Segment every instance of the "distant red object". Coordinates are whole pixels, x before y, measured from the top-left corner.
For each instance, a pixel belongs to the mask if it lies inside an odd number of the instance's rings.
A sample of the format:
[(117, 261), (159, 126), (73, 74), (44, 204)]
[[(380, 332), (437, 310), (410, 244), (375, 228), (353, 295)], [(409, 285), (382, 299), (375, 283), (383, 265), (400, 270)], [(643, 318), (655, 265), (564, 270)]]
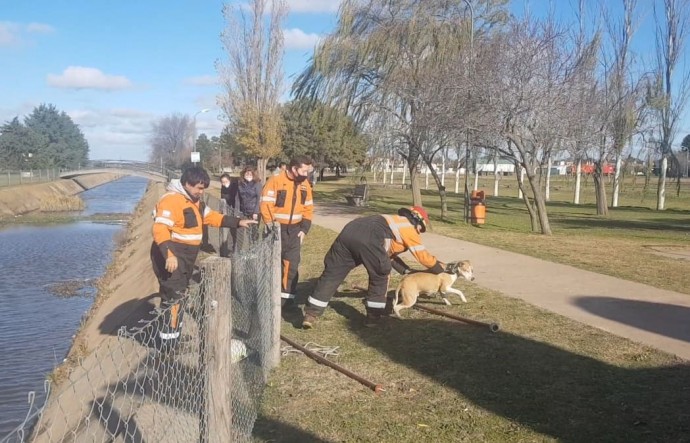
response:
[[(589, 175), (594, 173), (595, 169), (595, 164), (588, 163), (581, 165), (581, 173)], [(605, 164), (602, 168), (603, 175), (610, 175), (614, 174), (615, 170), (614, 165), (609, 164)], [(577, 166), (573, 165), (568, 168), (567, 172), (570, 174), (576, 174), (576, 167)]]

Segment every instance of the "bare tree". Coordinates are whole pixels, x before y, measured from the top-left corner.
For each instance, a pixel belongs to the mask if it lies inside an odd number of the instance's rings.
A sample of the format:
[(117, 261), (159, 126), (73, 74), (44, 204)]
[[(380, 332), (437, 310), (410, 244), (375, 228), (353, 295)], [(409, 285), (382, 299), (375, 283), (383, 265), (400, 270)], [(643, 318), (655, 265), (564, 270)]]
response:
[(282, 91), (282, 62), (284, 42), (282, 26), (287, 14), (287, 3), (283, 0), (250, 0), (247, 7), (225, 4), (223, 10), (227, 26), (220, 37), (229, 60), (225, 63), (217, 62), (216, 66), (225, 89), (225, 95), (218, 97), (218, 102), (228, 120), (236, 140), (247, 153), (258, 158), (258, 171), (261, 178), (265, 177), (268, 160), (281, 152), (281, 127), (282, 123), (279, 102)]
[(551, 231), (543, 192), (544, 168), (552, 154), (570, 134), (570, 111), (575, 100), (574, 87), (578, 72), (586, 63), (570, 49), (565, 31), (559, 28), (552, 19), (540, 24), (527, 16), (521, 21), (512, 22), (510, 31), (496, 39), (497, 48), (483, 65), (486, 69), (480, 75), (488, 83), (498, 86), (484, 96), (485, 114), (495, 116), (495, 128), (509, 143), (497, 146), (500, 155), (516, 162), (517, 170), (524, 169), (529, 192), (523, 192), (523, 197), (530, 214), (533, 231), (549, 235)]
[(163, 167), (174, 168), (180, 167), (189, 156), (193, 147), (194, 128), (192, 119), (187, 115), (183, 115), (175, 113), (160, 119), (152, 123), (152, 134), (150, 140), (151, 148), (149, 152), (149, 160), (152, 164), (160, 162)]
[[(681, 61), (681, 57), (686, 40), (686, 32), (690, 23), (690, 0), (661, 0), (663, 4), (663, 10), (659, 12), (656, 1), (654, 5), (654, 14), (656, 25), (656, 62), (654, 80), (648, 84), (648, 93), (650, 104), (656, 118), (656, 135), (658, 139), (661, 157), (659, 163), (659, 178), (657, 190), (657, 210), (665, 210), (666, 175), (668, 166), (668, 159), (672, 152), (672, 146), (678, 131), (678, 124), (686, 105), (690, 91), (690, 70), (686, 70), (677, 76), (675, 71)], [(664, 18), (660, 17), (662, 13)]]

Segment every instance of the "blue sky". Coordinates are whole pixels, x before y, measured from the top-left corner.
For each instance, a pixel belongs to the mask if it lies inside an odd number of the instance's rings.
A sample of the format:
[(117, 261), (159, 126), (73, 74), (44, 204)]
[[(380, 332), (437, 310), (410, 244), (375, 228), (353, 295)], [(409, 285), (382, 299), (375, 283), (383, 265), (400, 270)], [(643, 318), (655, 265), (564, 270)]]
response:
[[(0, 123), (19, 116), (21, 120), (42, 103), (49, 103), (66, 112), (81, 128), (89, 142), (91, 159), (147, 159), (151, 122), (174, 112), (191, 115), (208, 107), (212, 111), (197, 115), (197, 132), (218, 135), (223, 126), (215, 98), (222, 91), (218, 84), (214, 62), (225, 57), (219, 36), (225, 25), (221, 0), (154, 0), (130, 1), (81, 0), (0, 0), (0, 82), (2, 93), (0, 101)], [(291, 11), (285, 24), (286, 49), (284, 69), (287, 78), (299, 72), (306, 64), (318, 37), (333, 28), (339, 0), (288, 0)]]
[[(223, 91), (218, 84), (214, 62), (225, 57), (219, 36), (225, 25), (221, 0), (145, 0), (137, 1), (75, 0), (0, 0), (0, 82), (2, 93), (0, 104), (0, 123), (18, 116), (22, 119), (41, 103), (49, 103), (66, 112), (80, 127), (89, 141), (91, 159), (146, 159), (152, 122), (176, 112), (192, 116), (201, 109), (210, 108), (210, 112), (197, 115), (198, 133), (218, 135), (223, 126), (215, 97)], [(289, 86), (292, 77), (304, 68), (318, 38), (334, 29), (339, 0), (287, 0), (290, 12), (284, 27), (286, 50), (284, 61), (285, 87)], [(536, 15), (542, 15), (550, 3), (558, 6), (560, 16), (569, 17), (577, 0), (514, 0), (511, 9), (517, 14), (524, 10), (525, 2)], [(239, 0), (227, 2), (236, 5)]]

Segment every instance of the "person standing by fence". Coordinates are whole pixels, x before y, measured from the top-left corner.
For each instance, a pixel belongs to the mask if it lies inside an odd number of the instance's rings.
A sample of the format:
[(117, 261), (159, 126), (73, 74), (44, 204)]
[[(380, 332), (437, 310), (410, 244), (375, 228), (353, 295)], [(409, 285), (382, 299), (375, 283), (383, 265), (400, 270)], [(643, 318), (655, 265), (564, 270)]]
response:
[[(262, 185), (255, 169), (251, 166), (246, 166), (241, 171), (239, 180), (234, 181), (230, 184), (228, 203), (233, 210), (233, 214), (237, 215), (244, 219), (257, 220), (260, 212), (260, 206), (262, 191)], [(230, 250), (241, 249), (248, 247), (250, 239), (250, 229), (236, 229), (230, 230), (232, 236), (233, 244)]]
[(226, 216), (207, 207), (202, 200), (203, 193), (210, 183), (208, 173), (201, 167), (191, 167), (184, 171), (180, 180), (172, 180), (167, 188), (168, 192), (161, 197), (156, 206), (154, 222), (152, 230), (153, 242), (151, 249), (151, 258), (153, 269), (159, 281), (163, 312), (158, 333), (159, 345), (162, 349), (173, 349), (180, 338), (183, 311), (181, 300), (185, 295), (202, 241), (202, 229), (204, 225), (219, 227), (245, 227), (258, 223), (254, 220), (242, 220), (238, 217)]
[(311, 226), (313, 215), (313, 202), (312, 189), (307, 179), (308, 174), (313, 163), (309, 157), (303, 156), (297, 156), (291, 160), (287, 168), (279, 174), (270, 178), (263, 189), (261, 203), (261, 215), (264, 222), (268, 225), (275, 221), (280, 224), (281, 232), (281, 261), (282, 265), (281, 292), (281, 305), (292, 304), (295, 298), (298, 279), (298, 268), (301, 256), (301, 245)]

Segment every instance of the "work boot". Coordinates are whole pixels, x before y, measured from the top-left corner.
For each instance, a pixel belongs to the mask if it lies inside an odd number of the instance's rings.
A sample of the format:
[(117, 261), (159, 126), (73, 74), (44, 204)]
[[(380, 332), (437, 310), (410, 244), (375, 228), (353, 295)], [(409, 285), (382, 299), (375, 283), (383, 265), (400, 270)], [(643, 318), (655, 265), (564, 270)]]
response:
[(303, 330), (304, 329), (311, 329), (315, 326), (317, 319), (317, 317), (309, 313), (305, 313), (302, 323)]

